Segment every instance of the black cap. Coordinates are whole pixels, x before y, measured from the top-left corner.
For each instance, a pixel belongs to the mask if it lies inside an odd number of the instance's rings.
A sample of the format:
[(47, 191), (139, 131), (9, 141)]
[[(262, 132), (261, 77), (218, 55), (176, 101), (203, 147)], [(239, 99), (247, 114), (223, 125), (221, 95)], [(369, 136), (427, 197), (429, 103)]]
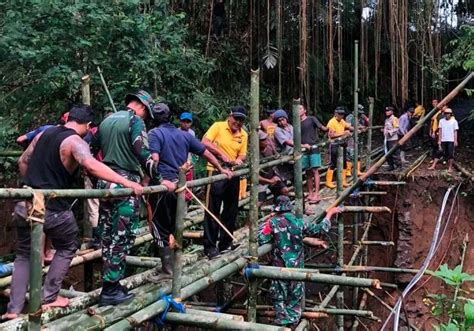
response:
[(82, 124), (93, 122), (95, 117), (94, 110), (90, 106), (83, 104), (79, 104), (81, 105), (74, 105), (69, 112), (68, 120), (66, 121), (70, 122), (73, 121)]
[(341, 114), (345, 114), (345, 108), (341, 106), (338, 106), (337, 108), (336, 106), (335, 113)]
[(155, 116), (160, 115), (169, 116), (170, 114), (170, 110), (168, 106), (166, 104), (162, 103), (158, 103), (153, 106), (153, 115)]
[(271, 114), (272, 114), (277, 110), (275, 109), (268, 109), (267, 108), (266, 113), (270, 115)]
[(245, 118), (247, 117), (247, 113), (246, 109), (242, 106), (233, 106), (235, 107), (231, 107), (230, 111), (230, 115), (237, 118)]

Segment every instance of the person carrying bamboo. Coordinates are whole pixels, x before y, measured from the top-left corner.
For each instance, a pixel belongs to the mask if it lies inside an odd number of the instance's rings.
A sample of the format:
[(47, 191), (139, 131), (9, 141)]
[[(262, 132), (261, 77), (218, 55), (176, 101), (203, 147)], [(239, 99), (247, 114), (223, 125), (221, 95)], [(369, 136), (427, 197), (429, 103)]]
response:
[[(189, 132), (178, 129), (171, 122), (171, 113), (169, 107), (163, 103), (159, 103), (153, 106), (153, 115), (155, 128), (149, 131), (149, 142), (153, 160), (158, 164), (158, 170), (163, 179), (173, 182), (178, 181), (179, 171), (187, 162), (189, 152), (203, 157), (221, 173), (226, 175), (231, 180), (233, 172), (223, 168), (213, 154), (208, 151), (205, 146)], [(155, 242), (158, 248), (158, 254), (162, 263), (161, 274), (157, 276), (153, 276), (148, 279), (153, 282), (157, 282), (163, 279), (171, 277), (173, 269), (174, 255), (174, 247), (172, 247), (172, 237), (175, 230), (175, 225), (177, 202), (177, 194), (173, 191), (162, 194), (152, 194), (149, 198), (149, 202), (152, 207), (152, 234)], [(155, 185), (155, 180), (152, 180), (150, 184)]]
[[(147, 92), (141, 90), (136, 93), (128, 94), (125, 99), (126, 109), (112, 114), (102, 122), (97, 133), (93, 138), (92, 146), (95, 151), (101, 149), (103, 156), (103, 162), (108, 165), (123, 177), (133, 182), (139, 183), (145, 175), (165, 186), (170, 191), (174, 191), (176, 185), (168, 180), (162, 180), (150, 153), (144, 119), (153, 118), (152, 106), (153, 100)], [(126, 264), (125, 259), (133, 244), (135, 237), (135, 232), (139, 224), (139, 208), (140, 200), (135, 196), (100, 201), (99, 224), (102, 234), (103, 285), (99, 305), (115, 305), (134, 298), (133, 294), (128, 292), (119, 282), (125, 275)], [(96, 187), (100, 189), (120, 188), (122, 186), (106, 180), (99, 180)]]
[(343, 146), (343, 168), (342, 172), (343, 182), (344, 187), (350, 186), (349, 185), (346, 180), (346, 172), (345, 170), (347, 166), (346, 153), (347, 155), (347, 142), (338, 143), (334, 143), (333, 139), (340, 138), (344, 138), (350, 136), (353, 129), (351, 125), (344, 120), (345, 108), (341, 106), (337, 106), (335, 110), (334, 117), (330, 119), (326, 126), (329, 130), (328, 135), (329, 139), (332, 141), (329, 146), (330, 161), (330, 165), (327, 171), (326, 178), (326, 186), (331, 189), (336, 187), (335, 183), (333, 182), (334, 172), (337, 167), (337, 151), (339, 146)]
[[(93, 176), (133, 190), (136, 195), (140, 195), (144, 191), (142, 186), (121, 176), (106, 165), (98, 161), (93, 157), (87, 144), (81, 137), (86, 135), (94, 118), (94, 113), (91, 107), (84, 105), (76, 105), (70, 111), (68, 121), (65, 125), (52, 127), (37, 135), (20, 158), (18, 162), (20, 174), (27, 185), (34, 189), (67, 189), (72, 188), (80, 166)], [(69, 269), (70, 264), (79, 246), (78, 234), (79, 230), (72, 210), (72, 198), (56, 198), (47, 200), (45, 205), (44, 232), (51, 240), (56, 251), (45, 279), (42, 295), (43, 309), (55, 307), (66, 307), (69, 303), (68, 299), (58, 295), (64, 278)], [(23, 227), (18, 227), (18, 246), (15, 260), (9, 301), (6, 314), (1, 318), (6, 319), (16, 318), (23, 310), (29, 283), (30, 267), (30, 249), (31, 241), (30, 224), (25, 222)]]
[[(248, 134), (243, 128), (243, 124), (247, 116), (247, 112), (245, 108), (241, 106), (232, 107), (226, 121), (216, 122), (207, 131), (202, 140), (207, 149), (223, 163), (224, 167), (230, 168), (234, 165), (242, 165), (246, 158), (247, 150)], [(239, 185), (239, 176), (224, 180), (207, 185), (206, 193), (207, 199), (207, 205), (210, 212), (224, 223), (228, 231), (234, 232), (238, 211)], [(226, 251), (233, 250), (239, 246), (233, 243), (231, 238), (212, 218), (206, 211), (204, 221), (204, 252), (209, 259), (211, 259)], [(207, 166), (209, 176), (215, 175), (219, 173), (209, 162)]]
[[(332, 217), (342, 211), (338, 208), (330, 208), (325, 218), (319, 223), (307, 223), (303, 219), (295, 217), (290, 199), (286, 196), (278, 196), (275, 208), (276, 215), (265, 222), (259, 231), (258, 240), (260, 245), (272, 243), (271, 260), (271, 265), (284, 268), (304, 268), (304, 257), (303, 236), (312, 236), (322, 233), (327, 233), (331, 227), (331, 221)], [(300, 281), (272, 280), (271, 282), (270, 291), (276, 315), (274, 323), (278, 325), (289, 327), (294, 327), (299, 323), (302, 312), (302, 304), (305, 294), (305, 283)]]

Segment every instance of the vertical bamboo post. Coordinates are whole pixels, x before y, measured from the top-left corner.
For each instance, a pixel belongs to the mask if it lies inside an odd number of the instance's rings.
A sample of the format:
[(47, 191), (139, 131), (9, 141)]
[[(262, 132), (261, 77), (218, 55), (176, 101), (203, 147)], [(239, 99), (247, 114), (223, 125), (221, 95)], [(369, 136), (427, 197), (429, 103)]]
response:
[[(259, 70), (251, 70), (251, 85), (250, 108), (250, 160), (251, 174), (250, 181), (251, 185), (250, 192), (249, 229), (249, 253), (251, 257), (251, 263), (258, 263), (258, 205), (258, 193), (259, 161), (259, 140), (258, 136), (259, 116)], [(249, 290), (248, 309), (248, 322), (256, 322), (257, 318), (257, 302), (258, 280), (257, 278), (250, 280)]]
[(41, 328), (41, 305), (42, 271), (43, 229), (44, 213), (43, 209), (42, 213), (37, 213), (35, 200), (39, 199), (43, 199), (42, 203), (44, 207), (44, 197), (41, 193), (35, 193), (33, 199), (33, 211), (32, 215), (37, 219), (39, 215), (43, 220), (37, 220), (28, 219), (31, 224), (31, 236), (30, 259), (30, 278), (29, 301), (29, 325), (28, 329), (34, 331), (39, 331)]
[(104, 78), (101, 70), (99, 66), (97, 66), (97, 68), (102, 84), (104, 89), (106, 93), (110, 104), (112, 108), (113, 112), (117, 112), (117, 110), (113, 101), (112, 97), (108, 88), (106, 82)]
[[(358, 132), (359, 128), (359, 114), (358, 107), (359, 101), (358, 94), (359, 90), (358, 77), (358, 69), (359, 63), (358, 59), (359, 53), (359, 44), (358, 40), (355, 40), (354, 45), (354, 109), (353, 113), (354, 123), (354, 133), (353, 137), (354, 141), (352, 177), (354, 182), (358, 176), (359, 148), (359, 136)], [(352, 241), (354, 245), (358, 242), (359, 232), (358, 223), (359, 217), (359, 213), (354, 213), (353, 217), (352, 228)], [(358, 289), (356, 286), (353, 290), (353, 303), (354, 309), (357, 309)]]
[(369, 125), (367, 137), (367, 146), (366, 163), (365, 165), (367, 169), (370, 167), (370, 155), (372, 151), (372, 133), (373, 119), (374, 103), (374, 99), (373, 97), (369, 97)]
[(295, 161), (294, 166), (294, 176), (295, 198), (295, 210), (297, 218), (302, 218), (304, 213), (303, 194), (302, 162), (301, 161), (302, 154), (301, 141), (301, 120), (299, 115), (299, 111), (300, 99), (294, 99), (292, 108), (293, 126), (294, 157)]
[[(337, 220), (338, 222), (337, 257), (337, 264), (342, 267), (344, 264), (344, 221), (342, 216), (338, 216)], [(338, 146), (337, 161), (337, 195), (340, 196), (343, 190), (343, 177), (342, 172), (345, 171), (344, 166), (344, 148), (340, 145)], [(342, 288), (337, 292), (336, 297), (337, 307), (341, 309), (345, 308), (344, 307), (344, 294)], [(344, 315), (338, 315), (336, 321), (338, 331), (344, 329)]]
[[(86, 292), (93, 291), (93, 261), (85, 262), (83, 271), (84, 273), (84, 288)], [(90, 75), (86, 75), (81, 78), (81, 87), (82, 103), (87, 105), (91, 105), (90, 84)], [(85, 212), (84, 213), (84, 223), (83, 228), (85, 237), (91, 238), (93, 235), (92, 231), (92, 227), (88, 219), (90, 216), (87, 208), (84, 208)], [(85, 188), (90, 188), (89, 186)]]
[(178, 182), (177, 205), (175, 224), (175, 231), (174, 235), (176, 242), (176, 247), (174, 255), (173, 275), (172, 290), (172, 294), (174, 298), (180, 299), (181, 295), (182, 279), (181, 280), (183, 264), (182, 258), (183, 254), (183, 240), (184, 222), (184, 218), (187, 212), (187, 207), (185, 199), (185, 192), (186, 178), (185, 169), (181, 168), (179, 172)]
[(358, 159), (358, 142), (359, 144), (358, 135), (359, 122), (358, 117), (358, 89), (359, 91), (358, 82), (358, 40), (355, 40), (354, 66), (354, 108), (353, 112), (354, 126), (353, 124), (354, 130), (353, 139), (354, 139), (353, 164), (353, 173), (352, 175), (354, 182), (357, 177), (358, 171), (357, 165)]
[(91, 105), (90, 86), (90, 76), (88, 75), (86, 75), (81, 78), (81, 89), (82, 99), (82, 103), (87, 105)]

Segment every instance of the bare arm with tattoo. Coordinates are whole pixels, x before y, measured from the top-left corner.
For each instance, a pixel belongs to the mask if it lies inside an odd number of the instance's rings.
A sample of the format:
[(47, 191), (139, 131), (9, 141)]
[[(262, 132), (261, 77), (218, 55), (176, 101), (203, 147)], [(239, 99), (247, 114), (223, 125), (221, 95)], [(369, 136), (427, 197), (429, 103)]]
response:
[(39, 133), (33, 140), (28, 147), (21, 156), (19, 160), (18, 161), (19, 170), (20, 174), (22, 177), (26, 177), (26, 176), (28, 165), (29, 160), (30, 160), (37, 142), (42, 135), (42, 133)]
[[(69, 170), (76, 162), (84, 168), (88, 173), (97, 178), (123, 185), (124, 187), (133, 189), (135, 194), (139, 195), (143, 193), (143, 187), (139, 184), (126, 179), (115, 172), (106, 165), (98, 161), (93, 157), (87, 144), (79, 136), (75, 135), (65, 139), (61, 145), (60, 150), (61, 158), (65, 167)], [(69, 155), (73, 157), (68, 157)]]

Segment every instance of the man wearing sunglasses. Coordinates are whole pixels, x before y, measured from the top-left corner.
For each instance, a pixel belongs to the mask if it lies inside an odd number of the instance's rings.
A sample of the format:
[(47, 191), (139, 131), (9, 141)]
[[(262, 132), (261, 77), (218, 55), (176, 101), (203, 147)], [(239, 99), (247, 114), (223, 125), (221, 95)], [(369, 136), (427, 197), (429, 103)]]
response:
[[(217, 122), (212, 125), (203, 137), (202, 141), (206, 148), (220, 160), (222, 161), (222, 166), (230, 168), (236, 165), (242, 165), (246, 158), (247, 150), (248, 134), (243, 128), (243, 123), (247, 116), (246, 108), (240, 106), (231, 107), (227, 121)], [(234, 231), (238, 210), (239, 186), (239, 177), (232, 178), (217, 182), (207, 186), (206, 193), (207, 204), (209, 211), (220, 219), (231, 233)], [(223, 252), (235, 249), (237, 246), (232, 243), (232, 239), (224, 230), (220, 229), (218, 224), (206, 212), (205, 216), (204, 233), (204, 251), (210, 260)], [(207, 168), (210, 176), (220, 174), (209, 162)], [(223, 204), (222, 215), (220, 211), (222, 203)]]

